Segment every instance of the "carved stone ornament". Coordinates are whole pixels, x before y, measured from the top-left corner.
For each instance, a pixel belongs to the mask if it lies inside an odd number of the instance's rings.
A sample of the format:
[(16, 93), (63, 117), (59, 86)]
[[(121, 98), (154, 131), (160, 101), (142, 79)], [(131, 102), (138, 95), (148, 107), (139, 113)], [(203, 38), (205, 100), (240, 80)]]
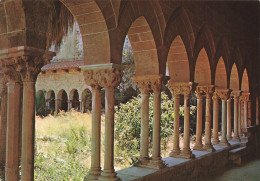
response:
[(7, 84), (7, 80), (2, 72), (1, 74), (0, 72), (0, 92), (3, 96), (4, 92), (5, 94), (7, 90), (6, 82)]
[(150, 90), (153, 90), (154, 93), (157, 94), (161, 92), (161, 89), (162, 85), (166, 83), (167, 79), (168, 78), (162, 75), (147, 75), (145, 76), (136, 76), (132, 78), (135, 82), (140, 88), (142, 93), (147, 94), (148, 94)]
[(175, 82), (171, 79), (168, 84), (169, 88), (171, 91), (172, 93), (173, 91), (174, 96), (179, 95), (189, 96), (189, 95), (195, 91), (197, 84), (198, 83), (188, 82), (190, 83), (184, 82)]
[(84, 72), (84, 77), (86, 84), (90, 86), (95, 89), (96, 88), (103, 87), (109, 89), (113, 89), (117, 86), (118, 86), (121, 81), (121, 78), (123, 74), (123, 71), (119, 69), (111, 68), (109, 69), (104, 69), (86, 70)]
[(250, 95), (250, 93), (248, 92), (243, 92), (241, 95), (242, 102), (243, 101), (249, 101)]
[(241, 95), (241, 91), (237, 90), (233, 90), (235, 91), (232, 91), (230, 96), (233, 97), (234, 100), (238, 100), (239, 96)]
[(211, 99), (212, 96), (214, 92), (214, 88), (215, 89), (214, 85), (204, 86), (200, 86), (199, 84), (196, 88), (196, 91), (195, 91), (197, 95), (198, 98), (202, 98), (202, 95), (206, 95), (206, 98)]
[(35, 48), (22, 46), (23, 47), (18, 47), (1, 51), (0, 53), (0, 57), (1, 61), (0, 65), (2, 68), (3, 72), (8, 80), (9, 81), (17, 81), (15, 82), (24, 81), (36, 81), (37, 76), (40, 72), (42, 67), (50, 61), (51, 59), (55, 54), (54, 52), (51, 52)]
[(218, 98), (220, 97), (218, 97), (216, 92), (214, 92), (212, 98), (213, 100), (218, 101)]
[(228, 100), (230, 96), (231, 90), (229, 89), (216, 89), (215, 91), (218, 97), (222, 100)]

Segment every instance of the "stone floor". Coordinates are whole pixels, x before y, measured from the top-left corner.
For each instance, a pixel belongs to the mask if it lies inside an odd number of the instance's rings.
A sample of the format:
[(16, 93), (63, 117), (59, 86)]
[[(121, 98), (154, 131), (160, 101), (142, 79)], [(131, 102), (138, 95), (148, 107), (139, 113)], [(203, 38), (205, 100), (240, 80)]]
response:
[(209, 178), (208, 181), (210, 180), (211, 181), (260, 181), (260, 157), (257, 159), (244, 164), (241, 166), (236, 166), (229, 169), (223, 173), (219, 175), (215, 178)]

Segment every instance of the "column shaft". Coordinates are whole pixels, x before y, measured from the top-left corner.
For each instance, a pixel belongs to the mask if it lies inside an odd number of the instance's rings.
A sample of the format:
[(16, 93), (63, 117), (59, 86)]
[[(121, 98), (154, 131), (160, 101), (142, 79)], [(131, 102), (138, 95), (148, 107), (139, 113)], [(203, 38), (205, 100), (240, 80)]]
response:
[(242, 106), (241, 108), (242, 104), (241, 106), (242, 102), (240, 99), (238, 102), (238, 131), (239, 137), (242, 137), (243, 136), (241, 127), (242, 117)]
[(101, 97), (100, 88), (96, 88), (92, 87), (92, 130), (91, 149), (91, 167), (88, 174), (86, 178), (86, 180), (97, 180), (101, 173), (100, 158), (100, 152), (101, 132)]
[(6, 181), (18, 181), (19, 179), (19, 133), (20, 111), (20, 99), (21, 87), (19, 83), (15, 82), (9, 82), (8, 84), (7, 82), (8, 91), (7, 100), (8, 98), (7, 113), (7, 119), (6, 150), (6, 160), (5, 173), (5, 177)]
[(218, 119), (219, 119), (218, 115), (219, 111), (218, 106), (219, 108), (218, 102), (218, 98), (215, 97), (213, 100), (213, 137), (212, 142), (214, 145), (219, 143), (218, 130)]
[(35, 131), (35, 82), (23, 82), (23, 100), (22, 121), (22, 159), (21, 163), (22, 169), (21, 168), (22, 172), (21, 180), (24, 181), (33, 181), (34, 179), (34, 151)]
[(110, 178), (111, 180), (116, 179), (114, 180), (118, 180), (118, 176), (117, 178), (116, 175), (114, 168), (114, 88), (105, 88), (105, 142), (104, 151), (105, 149), (104, 156), (104, 169), (101, 175), (102, 175), (102, 179), (100, 180), (106, 180), (106, 178)]
[(184, 144), (182, 152), (182, 155), (187, 158), (193, 158), (194, 156), (191, 151), (190, 148), (190, 103), (189, 105), (190, 94), (186, 94), (185, 96), (184, 94)]
[(174, 97), (174, 132), (173, 145), (173, 149), (170, 154), (170, 156), (174, 156), (180, 154), (179, 139), (179, 118), (180, 96), (179, 94), (175, 94)]
[(211, 140), (211, 97), (212, 97), (211, 95), (207, 95), (206, 100), (206, 111), (205, 128), (205, 142), (204, 149), (211, 152), (215, 151), (215, 150), (212, 145)]
[(202, 97), (201, 95), (197, 95), (197, 117), (196, 132), (196, 141), (195, 145), (193, 149), (196, 150), (203, 150), (202, 139), (202, 103), (203, 105), (202, 101)]
[(234, 97), (234, 135), (233, 140), (235, 141), (239, 141), (238, 130), (239, 129), (238, 122), (238, 108), (239, 110), (238, 105), (238, 101), (237, 97)]
[(159, 160), (161, 159), (160, 152), (160, 130), (161, 112), (161, 94), (159, 93), (154, 93), (154, 100), (153, 117), (153, 135), (152, 139), (153, 141), (152, 146), (153, 144), (152, 151), (152, 159), (155, 160)]
[(247, 128), (248, 126), (248, 117), (247, 112), (248, 114), (247, 107), (248, 109), (247, 104), (248, 101), (244, 101), (244, 123), (243, 121), (244, 125), (243, 123), (243, 128)]
[(226, 100), (222, 99), (222, 125), (221, 129), (222, 127), (221, 139), (219, 145), (228, 146), (229, 146), (229, 144), (227, 140), (227, 111)]
[(140, 152), (140, 157), (142, 163), (147, 162), (145, 161), (149, 159), (148, 151), (149, 147), (149, 92), (142, 92), (141, 95), (141, 135)]
[(230, 97), (227, 101), (227, 139), (230, 140), (232, 139), (232, 134), (231, 119), (231, 101)]
[(6, 85), (3, 85), (4, 88), (3, 88), (1, 96), (2, 96), (1, 105), (1, 112), (0, 129), (0, 166), (4, 166), (5, 165), (6, 157), (6, 140), (7, 122), (7, 90)]

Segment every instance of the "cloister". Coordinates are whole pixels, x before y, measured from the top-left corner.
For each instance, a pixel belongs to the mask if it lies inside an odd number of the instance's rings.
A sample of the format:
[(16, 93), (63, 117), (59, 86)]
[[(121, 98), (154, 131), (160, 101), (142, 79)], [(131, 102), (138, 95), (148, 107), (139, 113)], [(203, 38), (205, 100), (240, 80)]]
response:
[(59, 62), (48, 64), (42, 67), (41, 72), (38, 76), (36, 83), (36, 92), (42, 91), (46, 91), (46, 94), (45, 98), (46, 102), (46, 106), (53, 112), (58, 112), (59, 110), (70, 111), (72, 108), (81, 112), (85, 112), (91, 106), (91, 102), (86, 98), (92, 95), (91, 94), (90, 87), (87, 86), (84, 81), (84, 77), (83, 72), (78, 68), (84, 65), (83, 60), (74, 60), (76, 61), (63, 62)]
[[(226, 166), (232, 155), (236, 164), (241, 161), (241, 154), (251, 156), (259, 152), (259, 80), (259, 2), (237, 2), (175, 1), (153, 0), (148, 1), (126, 0), (56, 0), (55, 7), (65, 6), (77, 21), (82, 36), (84, 52), (84, 63), (80, 68), (83, 74), (80, 78), (86, 82), (79, 86), (83, 89), (90, 87), (92, 95), (92, 133), (91, 166), (90, 171), (86, 175), (86, 180), (187, 180), (202, 178), (199, 174), (207, 176)], [(10, 181), (22, 180), (27, 181), (34, 180), (34, 151), (36, 79), (43, 66), (49, 63), (55, 53), (48, 50), (52, 41), (49, 28), (54, 22), (50, 22), (51, 10), (48, 1), (8, 0), (0, 0), (0, 46), (1, 86), (0, 158), (0, 162), (5, 164), (5, 180)], [(142, 100), (141, 105), (141, 130), (140, 163), (135, 167), (116, 172), (114, 168), (114, 89), (120, 83), (122, 75), (122, 54), (123, 44), (127, 34), (134, 52), (136, 74), (133, 79), (140, 88)], [(160, 95), (162, 85), (167, 85), (173, 94), (175, 115), (173, 148), (167, 159), (161, 157), (160, 150)], [(189, 103), (190, 95), (195, 92), (197, 97), (196, 146), (191, 150), (190, 145), (189, 122)], [(101, 99), (100, 92), (101, 88), (105, 88), (105, 141), (104, 152), (100, 150)], [(184, 146), (180, 149), (179, 142), (179, 110), (181, 97), (184, 97)], [(149, 155), (148, 138), (148, 129), (149, 121), (153, 121), (152, 148), (152, 155)], [(150, 91), (154, 93), (154, 103), (153, 120), (149, 120), (148, 113)], [(202, 130), (202, 108), (205, 107), (205, 130)], [(104, 154), (104, 165), (100, 164), (101, 154)], [(55, 95), (62, 96), (62, 92), (54, 91)], [(205, 131), (205, 142), (202, 142), (202, 135)], [(221, 119), (221, 130), (218, 130), (218, 124)], [(19, 165), (21, 165), (21, 178), (19, 174)], [(221, 139), (218, 138), (218, 132), (221, 132)], [(165, 75), (167, 66), (169, 75)], [(201, 159), (198, 155), (207, 155)], [(53, 74), (54, 79), (58, 74)], [(53, 96), (51, 92), (47, 96)]]

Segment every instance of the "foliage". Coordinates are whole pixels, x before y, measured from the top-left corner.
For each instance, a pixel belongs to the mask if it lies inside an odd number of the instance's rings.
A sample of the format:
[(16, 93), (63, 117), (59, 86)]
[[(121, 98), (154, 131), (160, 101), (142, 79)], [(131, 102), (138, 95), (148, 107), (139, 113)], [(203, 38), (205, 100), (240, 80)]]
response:
[(40, 90), (36, 95), (35, 104), (36, 114), (39, 115), (46, 115), (47, 111), (47, 109), (45, 99), (46, 91)]

